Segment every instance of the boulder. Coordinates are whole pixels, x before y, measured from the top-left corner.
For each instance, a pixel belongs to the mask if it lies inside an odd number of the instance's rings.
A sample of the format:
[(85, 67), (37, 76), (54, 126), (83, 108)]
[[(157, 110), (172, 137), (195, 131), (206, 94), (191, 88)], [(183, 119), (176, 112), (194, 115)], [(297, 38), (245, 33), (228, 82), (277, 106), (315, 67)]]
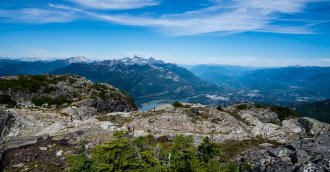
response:
[(294, 153), (292, 154), (290, 158), (291, 158), (292, 162), (295, 163), (303, 164), (309, 161), (310, 159), (310, 158), (307, 152), (303, 150), (299, 150), (301, 149), (298, 150)]
[(70, 116), (71, 120), (77, 119), (78, 120), (84, 120), (89, 118), (94, 115), (97, 111), (97, 109), (93, 107), (84, 106), (80, 106), (78, 107), (68, 107), (61, 110), (61, 113)]
[(288, 120), (283, 120), (282, 123), (282, 129), (286, 131), (286, 133), (298, 133), (302, 132), (302, 128), (300, 127), (297, 119), (290, 119)]
[(280, 147), (275, 149), (270, 151), (270, 155), (274, 157), (281, 158), (285, 158), (290, 156), (291, 153), (292, 155), (292, 151), (286, 148)]
[(250, 171), (302, 171), (300, 172), (311, 171), (315, 172), (322, 171), (330, 171), (330, 130), (310, 138), (297, 138), (297, 140), (292, 142), (285, 145), (279, 145), (275, 147), (264, 147), (260, 149), (252, 150), (246, 152), (238, 156), (236, 159), (237, 162), (249, 163), (251, 166)]
[(305, 117), (299, 119), (299, 122), (302, 128), (310, 135), (314, 135), (322, 133), (326, 131), (330, 131), (330, 126), (329, 124), (318, 121), (316, 119)]

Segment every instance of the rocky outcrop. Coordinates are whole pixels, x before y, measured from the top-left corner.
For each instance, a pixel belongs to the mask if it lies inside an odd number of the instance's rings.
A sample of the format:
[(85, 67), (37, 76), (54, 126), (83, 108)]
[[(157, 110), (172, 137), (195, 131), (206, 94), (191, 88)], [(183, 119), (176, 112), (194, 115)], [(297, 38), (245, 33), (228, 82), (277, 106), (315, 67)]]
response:
[(199, 105), (190, 105), (190, 108), (176, 108), (169, 106), (163, 106), (163, 108), (157, 108), (156, 112), (136, 113), (130, 113), (131, 116), (134, 120), (128, 122), (123, 125), (129, 128), (134, 128), (135, 135), (144, 135), (151, 133), (157, 136), (162, 136), (166, 135), (171, 136), (181, 133), (188, 135), (194, 135), (196, 142), (199, 142), (203, 137), (208, 136), (217, 142), (228, 140), (241, 140), (250, 139), (258, 137), (273, 141), (284, 143), (294, 139), (303, 133), (300, 127), (297, 119), (290, 119), (280, 122), (275, 113), (268, 108), (259, 108), (251, 107), (250, 109), (240, 110), (233, 106), (219, 110), (211, 107), (207, 107)]
[[(136, 110), (136, 106), (131, 98), (119, 90), (108, 84), (95, 84), (90, 81), (78, 76), (72, 75), (61, 75), (57, 76), (42, 75), (34, 76), (4, 77), (0, 78), (0, 94), (5, 95), (10, 102), (10, 107), (5, 100), (1, 102), (0, 106), (8, 109), (5, 111), (0, 111), (0, 133), (2, 138), (6, 133), (9, 140), (19, 137), (36, 137), (47, 134), (52, 136), (84, 129), (96, 125), (92, 128), (101, 128), (98, 120), (92, 117), (102, 114), (113, 112), (127, 112)], [(15, 122), (12, 121), (15, 117)]]
[(299, 119), (299, 122), (302, 128), (305, 129), (308, 134), (313, 135), (322, 133), (328, 131), (330, 131), (330, 125), (326, 123), (321, 122), (314, 119), (312, 118), (304, 117)]
[[(71, 133), (88, 133), (82, 137), (87, 137), (88, 142), (95, 144), (102, 140), (106, 140), (111, 134), (112, 130), (103, 130), (104, 126), (109, 124), (109, 122), (103, 122), (96, 119), (95, 116), (112, 112), (125, 112), (134, 111), (137, 109), (132, 99), (124, 93), (108, 84), (96, 84), (79, 76), (71, 75), (59, 75), (55, 76), (43, 75), (38, 76), (24, 76), (0, 77), (0, 96), (1, 94), (0, 111), (0, 172), (5, 168), (25, 168), (25, 163), (37, 159), (41, 160), (44, 159), (60, 163), (59, 166), (62, 167), (64, 162), (64, 154), (56, 152), (57, 158), (50, 154), (46, 150), (53, 146), (52, 144), (61, 145), (69, 140), (73, 150), (77, 140), (84, 140), (80, 137), (73, 137)], [(55, 138), (55, 141), (47, 140), (48, 137)], [(40, 143), (40, 138), (46, 138)], [(54, 171), (64, 170), (60, 168)]]
[[(101, 97), (91, 98), (88, 92), (82, 92), (85, 98), (81, 100), (74, 101), (70, 105), (53, 108), (44, 105), (40, 106), (17, 108), (8, 108), (6, 113), (12, 114), (15, 119), (5, 137), (7, 141), (0, 145), (0, 156), (2, 156), (4, 168), (11, 169), (30, 170), (37, 162), (38, 168), (45, 164), (56, 169), (55, 171), (62, 171), (65, 167), (64, 157), (77, 151), (84, 144), (86, 153), (96, 144), (112, 139), (111, 134), (117, 130), (129, 130), (135, 136), (152, 134), (170, 141), (176, 134), (193, 135), (194, 141), (198, 144), (205, 136), (209, 136), (213, 141), (230, 143), (231, 141), (240, 142), (248, 141), (248, 143), (260, 145), (242, 152), (233, 159), (242, 164), (251, 164), (251, 171), (297, 171), (310, 168), (324, 171), (328, 168), (330, 144), (329, 132), (312, 119), (313, 125), (302, 125), (302, 119), (293, 118), (280, 121), (275, 113), (269, 108), (250, 105), (248, 109), (241, 109), (236, 106), (230, 106), (219, 110), (215, 108), (197, 104), (185, 104), (180, 108), (169, 105), (158, 107), (153, 111), (143, 112), (134, 111), (127, 112), (131, 107), (128, 102), (122, 103), (117, 97), (106, 103), (109, 99), (102, 93)], [(315, 136), (309, 135), (312, 130)], [(96, 91), (91, 88), (91, 92)], [(123, 102), (126, 97), (122, 97)], [(48, 155), (52, 157), (47, 159)]]
[(104, 112), (108, 113), (115, 112), (127, 112), (135, 110), (137, 110), (129, 104), (127, 103), (122, 103), (128, 100), (124, 100), (120, 97), (114, 97), (110, 99), (85, 99), (81, 101), (77, 102), (76, 101), (73, 105), (80, 107), (92, 107), (96, 109), (98, 113), (99, 112)]
[[(112, 112), (105, 115), (106, 111), (100, 110), (99, 106), (94, 104), (95, 99), (86, 99), (72, 103), (67, 107), (57, 109), (47, 108), (12, 108), (8, 110), (16, 119), (8, 133), (8, 140), (19, 137), (26, 137), (33, 136), (38, 137), (45, 134), (53, 136), (60, 135), (77, 131), (94, 130), (103, 130), (109, 132), (120, 129), (127, 129), (133, 131), (135, 136), (152, 134), (156, 136), (174, 136), (178, 134), (193, 135), (196, 143), (200, 142), (206, 135), (218, 142), (229, 140), (243, 140), (257, 138), (284, 143), (288, 142), (304, 134), (298, 123), (298, 119), (291, 119), (282, 121), (282, 123), (269, 123), (278, 120), (273, 112), (267, 108), (253, 108), (246, 110), (239, 110), (234, 106), (225, 108), (224, 110), (219, 110), (215, 108), (198, 105), (188, 105), (187, 108), (175, 108), (171, 105), (165, 106), (158, 108), (154, 111), (144, 112)], [(122, 105), (118, 105), (112, 109), (109, 105), (109, 111), (121, 110), (125, 111)], [(268, 115), (271, 120), (266, 119)]]
[(58, 75), (54, 76), (46, 75), (41, 75), (39, 76), (1, 77), (0, 80), (0, 95), (4, 95), (11, 102), (3, 102), (2, 106), (20, 107), (29, 108), (41, 107), (52, 108), (64, 108), (69, 107), (72, 105), (95, 108), (99, 112), (103, 112), (107, 113), (112, 112), (133, 111), (137, 109), (132, 99), (121, 91), (108, 84), (96, 84), (82, 77), (71, 75)]
[(311, 138), (302, 138), (290, 143), (285, 144), (283, 145), (254, 150), (247, 152), (243, 153), (236, 158), (236, 161), (242, 163), (247, 163), (251, 165), (251, 171), (278, 171), (280, 172), (285, 171), (310, 172), (315, 172), (330, 171), (330, 132), (328, 131), (321, 134), (317, 135)]
[(1, 109), (0, 110), (0, 142), (4, 136), (7, 135), (14, 121), (14, 118), (12, 114)]

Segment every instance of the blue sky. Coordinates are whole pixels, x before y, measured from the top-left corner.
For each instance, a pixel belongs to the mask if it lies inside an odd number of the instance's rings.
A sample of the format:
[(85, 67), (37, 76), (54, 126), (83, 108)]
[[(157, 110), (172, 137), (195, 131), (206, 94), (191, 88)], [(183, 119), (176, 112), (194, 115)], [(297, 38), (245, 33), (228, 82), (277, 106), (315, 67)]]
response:
[(110, 59), (136, 55), (155, 58), (182, 64), (201, 64), (209, 63), (254, 66), (316, 65), (323, 66), (330, 66), (330, 0), (324, 0), (171, 0), (0, 0), (0, 56), (4, 57), (57, 58), (64, 58), (74, 56), (83, 56), (93, 59)]

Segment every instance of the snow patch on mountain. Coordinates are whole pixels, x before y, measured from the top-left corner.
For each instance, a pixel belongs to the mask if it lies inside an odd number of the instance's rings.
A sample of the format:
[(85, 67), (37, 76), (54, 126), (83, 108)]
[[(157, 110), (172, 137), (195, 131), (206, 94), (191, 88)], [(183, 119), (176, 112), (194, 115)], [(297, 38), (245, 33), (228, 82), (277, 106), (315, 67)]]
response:
[(224, 101), (230, 100), (228, 98), (221, 96), (215, 95), (211, 95), (207, 94), (206, 97), (212, 100), (218, 100), (221, 101), (219, 100)]
[(118, 62), (121, 62), (125, 64), (126, 65), (143, 65), (150, 64), (148, 65), (157, 64), (164, 64), (164, 62), (160, 60), (157, 60), (152, 57), (148, 58), (149, 59), (137, 56), (135, 56), (132, 58), (128, 57), (118, 60)]
[(66, 60), (70, 63), (90, 63), (94, 61), (92, 60), (91, 60), (83, 56), (78, 56), (74, 57), (71, 57), (64, 60)]

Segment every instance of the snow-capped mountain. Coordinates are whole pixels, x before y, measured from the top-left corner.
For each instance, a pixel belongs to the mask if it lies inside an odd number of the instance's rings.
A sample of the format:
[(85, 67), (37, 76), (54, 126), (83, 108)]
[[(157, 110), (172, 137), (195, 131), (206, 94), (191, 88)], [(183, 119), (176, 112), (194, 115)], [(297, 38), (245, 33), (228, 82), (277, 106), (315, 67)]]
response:
[(210, 92), (216, 91), (218, 87), (201, 80), (186, 69), (170, 63), (166, 63), (160, 60), (157, 60), (153, 58), (144, 58), (136, 56), (132, 58), (127, 58), (111, 60), (107, 60), (88, 63), (74, 63), (68, 66), (52, 71), (51, 74), (78, 74), (96, 82), (103, 82), (110, 83), (118, 88), (120, 88), (134, 97), (138, 103), (158, 99), (179, 99), (188, 97), (205, 91)]
[(126, 58), (118, 60), (119, 61), (125, 63), (125, 65), (134, 65), (136, 64), (141, 65), (145, 65), (149, 64), (147, 65), (158, 64), (162, 64), (166, 63), (160, 60), (157, 60), (152, 57), (151, 57), (147, 59), (137, 56), (135, 56), (132, 58), (126, 57)]
[(75, 57), (72, 57), (65, 59), (62, 60), (68, 61), (71, 65), (71, 63), (90, 63), (94, 61), (83, 56), (77, 56)]
[(87, 78), (96, 82), (104, 82), (109, 83), (126, 92), (135, 98), (138, 103), (162, 99), (170, 99), (177, 100), (186, 98), (198, 94), (210, 93), (211, 94), (220, 88), (200, 79), (186, 69), (173, 64), (151, 58), (144, 58), (136, 56), (131, 58), (127, 57), (122, 59), (118, 59), (98, 61), (93, 61), (81, 56), (64, 59), (43, 60), (37, 59), (27, 61), (20, 59), (0, 59), (0, 76), (17, 75), (55, 74), (76, 74)]

